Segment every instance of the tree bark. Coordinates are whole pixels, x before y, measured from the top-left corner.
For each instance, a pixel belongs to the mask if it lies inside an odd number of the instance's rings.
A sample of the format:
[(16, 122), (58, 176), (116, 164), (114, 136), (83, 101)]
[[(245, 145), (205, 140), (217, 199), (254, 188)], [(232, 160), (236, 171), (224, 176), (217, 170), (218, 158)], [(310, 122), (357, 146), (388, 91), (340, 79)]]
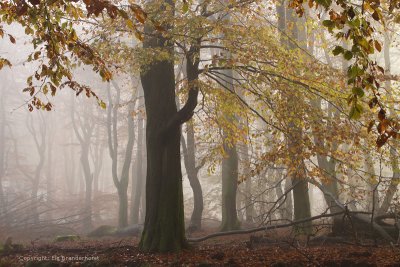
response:
[[(171, 120), (177, 113), (175, 102), (175, 93), (174, 66), (172, 61), (165, 60), (154, 63), (149, 70), (141, 74), (142, 83), (144, 91), (147, 119), (146, 133), (147, 159), (146, 200), (147, 213), (145, 219), (144, 229), (140, 243), (140, 248), (144, 251), (174, 251), (182, 249), (186, 245), (186, 241), (184, 231), (184, 216), (182, 182), (180, 159), (180, 125), (173, 125), (166, 131), (161, 130), (167, 128), (167, 122)], [(153, 42), (147, 41), (144, 45), (153, 45)]]

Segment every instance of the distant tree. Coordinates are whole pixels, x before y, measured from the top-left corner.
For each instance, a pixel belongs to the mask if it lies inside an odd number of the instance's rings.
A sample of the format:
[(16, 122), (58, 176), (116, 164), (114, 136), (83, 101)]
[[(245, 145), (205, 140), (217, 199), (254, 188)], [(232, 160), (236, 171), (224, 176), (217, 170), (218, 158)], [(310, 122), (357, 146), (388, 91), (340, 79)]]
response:
[(93, 173), (91, 169), (90, 161), (89, 157), (90, 155), (90, 151), (93, 139), (93, 132), (95, 128), (95, 122), (93, 119), (93, 107), (89, 106), (82, 106), (83, 114), (84, 115), (76, 117), (77, 112), (74, 107), (75, 99), (72, 100), (73, 105), (71, 113), (71, 118), (74, 131), (80, 145), (80, 161), (83, 172), (85, 184), (85, 200), (83, 218), (83, 227), (84, 231), (89, 231), (92, 227), (92, 204), (93, 182)]
[(118, 136), (118, 115), (119, 111), (118, 109), (121, 103), (121, 87), (115, 82), (113, 82), (114, 89), (116, 90), (116, 96), (114, 101), (113, 101), (110, 88), (110, 84), (108, 85), (107, 92), (109, 104), (107, 114), (107, 125), (108, 143), (109, 153), (112, 160), (112, 176), (114, 184), (117, 188), (119, 200), (118, 224), (121, 229), (128, 225), (128, 197), (127, 193), (129, 182), (129, 176), (135, 137), (134, 120), (131, 113), (134, 110), (136, 102), (135, 96), (136, 92), (132, 89), (131, 99), (129, 100), (127, 117), (128, 123), (128, 139), (125, 150), (125, 154), (123, 160), (123, 166), (120, 175), (118, 175), (118, 149), (119, 145)]

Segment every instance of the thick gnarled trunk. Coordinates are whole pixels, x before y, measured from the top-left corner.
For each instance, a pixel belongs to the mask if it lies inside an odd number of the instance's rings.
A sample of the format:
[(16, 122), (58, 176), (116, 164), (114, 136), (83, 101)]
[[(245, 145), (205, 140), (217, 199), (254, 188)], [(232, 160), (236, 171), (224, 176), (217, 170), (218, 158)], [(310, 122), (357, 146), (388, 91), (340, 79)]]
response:
[(145, 251), (167, 251), (180, 250), (185, 246), (184, 221), (184, 216), (182, 180), (180, 157), (180, 125), (174, 125), (170, 128), (167, 124), (177, 113), (175, 100), (174, 66), (172, 61), (164, 61), (154, 63), (151, 68), (141, 75), (142, 83), (144, 91), (147, 119), (146, 134), (147, 156), (146, 202), (147, 213), (146, 213), (144, 229), (140, 244), (140, 248)]
[[(143, 43), (143, 48), (160, 48), (171, 55), (170, 59), (158, 60), (143, 68), (141, 75), (147, 117), (146, 130), (147, 162), (146, 187), (146, 213), (143, 232), (139, 246), (142, 251), (178, 251), (186, 246), (181, 166), (180, 148), (181, 124), (189, 120), (193, 115), (193, 111), (197, 105), (198, 89), (197, 82), (189, 83), (188, 99), (184, 106), (178, 112), (175, 100), (175, 81), (173, 56), (173, 41), (165, 38), (148, 24), (145, 28), (146, 37)], [(198, 76), (199, 54), (199, 47), (195, 46), (190, 49), (187, 55), (187, 65), (188, 81), (194, 81)], [(174, 2), (165, 0), (165, 5), (170, 5), (169, 11), (174, 9)]]

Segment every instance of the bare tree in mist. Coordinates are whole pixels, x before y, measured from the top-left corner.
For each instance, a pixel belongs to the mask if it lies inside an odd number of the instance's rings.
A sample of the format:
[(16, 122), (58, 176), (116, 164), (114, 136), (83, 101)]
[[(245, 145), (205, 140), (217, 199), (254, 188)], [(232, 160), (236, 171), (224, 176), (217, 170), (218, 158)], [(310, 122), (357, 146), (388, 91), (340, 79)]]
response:
[(114, 80), (113, 85), (116, 91), (116, 96), (114, 102), (113, 102), (111, 94), (110, 84), (108, 85), (107, 90), (109, 105), (107, 115), (107, 122), (108, 144), (110, 156), (112, 160), (112, 178), (118, 192), (119, 201), (118, 226), (121, 228), (128, 226), (128, 198), (127, 191), (129, 183), (129, 172), (132, 159), (132, 155), (135, 135), (134, 126), (134, 121), (131, 113), (134, 109), (136, 101), (134, 96), (136, 92), (133, 89), (131, 99), (128, 105), (128, 139), (123, 160), (123, 166), (120, 175), (118, 175), (118, 149), (119, 145), (118, 138), (118, 110), (121, 99), (121, 88)]
[(140, 206), (144, 204), (144, 187), (145, 181), (144, 166), (144, 162), (143, 160), (145, 156), (144, 153), (145, 149), (144, 134), (144, 115), (142, 110), (144, 107), (143, 89), (139, 87), (138, 97), (139, 111), (137, 115), (137, 134), (138, 132), (137, 141), (137, 149), (135, 165), (133, 165), (132, 172), (131, 202), (130, 216), (131, 224), (138, 224), (141, 218), (139, 218), (140, 212)]
[(83, 225), (83, 228), (86, 232), (92, 228), (92, 195), (93, 175), (90, 164), (89, 159), (89, 155), (92, 141), (93, 133), (95, 126), (95, 121), (93, 115), (93, 107), (90, 105), (82, 105), (82, 109), (79, 113), (78, 112), (79, 116), (75, 116), (76, 111), (74, 105), (75, 107), (75, 99), (72, 99), (72, 103), (71, 118), (74, 131), (77, 138), (79, 142), (81, 150), (80, 160), (83, 171), (85, 182), (85, 197)]

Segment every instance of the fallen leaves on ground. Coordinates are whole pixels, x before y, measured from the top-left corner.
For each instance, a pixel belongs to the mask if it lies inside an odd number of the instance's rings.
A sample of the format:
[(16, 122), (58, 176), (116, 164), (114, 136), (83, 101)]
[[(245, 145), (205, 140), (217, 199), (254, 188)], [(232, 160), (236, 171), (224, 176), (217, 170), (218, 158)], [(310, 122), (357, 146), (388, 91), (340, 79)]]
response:
[(251, 243), (249, 236), (220, 238), (193, 245), (188, 249), (178, 253), (143, 253), (138, 250), (138, 238), (120, 239), (86, 239), (77, 241), (53, 242), (45, 242), (27, 247), (19, 251), (10, 251), (0, 256), (0, 266), (196, 266), (200, 267), (213, 266), (400, 266), (400, 249), (389, 245), (374, 246), (342, 244), (332, 244), (307, 246), (295, 242), (281, 241), (272, 241), (268, 239), (264, 242)]

